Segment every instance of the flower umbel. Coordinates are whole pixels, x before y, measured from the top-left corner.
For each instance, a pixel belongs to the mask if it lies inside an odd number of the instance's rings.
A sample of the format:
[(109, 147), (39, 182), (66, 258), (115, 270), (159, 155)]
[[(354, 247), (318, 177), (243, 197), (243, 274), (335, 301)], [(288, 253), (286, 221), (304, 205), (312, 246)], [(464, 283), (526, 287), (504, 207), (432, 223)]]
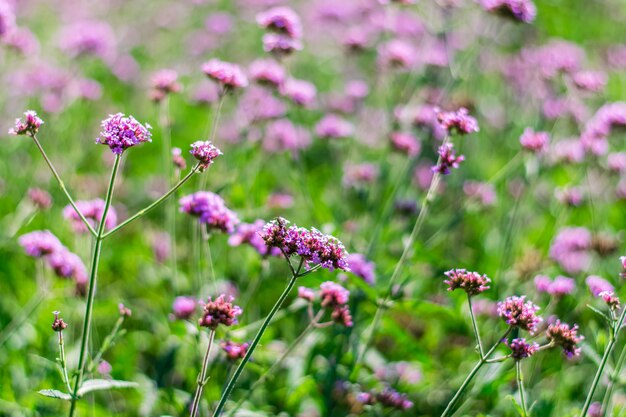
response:
[(191, 149), (190, 153), (199, 161), (199, 169), (201, 173), (208, 168), (212, 164), (214, 159), (223, 154), (220, 150), (209, 141), (203, 141), (199, 140), (191, 144)]
[(537, 324), (543, 319), (535, 313), (540, 309), (530, 301), (526, 301), (525, 296), (512, 296), (507, 298), (503, 301), (498, 303), (498, 315), (505, 320), (506, 323), (513, 327), (517, 327), (523, 330), (529, 331), (532, 335), (536, 329)]
[(207, 302), (204, 306), (202, 316), (199, 320), (199, 325), (203, 327), (207, 327), (214, 330), (220, 325), (228, 327), (238, 323), (237, 318), (242, 312), (241, 308), (232, 304), (234, 297), (222, 294), (213, 301), (210, 296)]
[(511, 357), (516, 361), (532, 356), (539, 348), (539, 345), (536, 343), (527, 343), (525, 338), (517, 338), (507, 344), (511, 350)]
[(15, 123), (15, 127), (9, 130), (8, 133), (12, 135), (33, 135), (37, 133), (40, 127), (44, 123), (42, 119), (38, 117), (36, 112), (32, 110), (29, 110), (24, 113), (24, 119), (16, 119)]
[(578, 335), (578, 325), (570, 326), (557, 320), (556, 323), (549, 325), (546, 331), (546, 336), (549, 341), (554, 344), (562, 347), (564, 354), (570, 357), (578, 356), (581, 350), (577, 345), (585, 338)]
[(99, 137), (96, 139), (96, 143), (107, 145), (114, 154), (120, 155), (124, 150), (144, 142), (151, 142), (151, 134), (149, 130), (151, 127), (149, 124), (143, 125), (136, 120), (132, 115), (127, 117), (122, 113), (117, 113), (104, 120), (101, 124), (102, 130)]
[(479, 294), (489, 289), (489, 283), (492, 281), (485, 275), (481, 275), (476, 272), (470, 272), (463, 269), (454, 269), (443, 273), (449, 278), (443, 282), (448, 285), (448, 291), (452, 291), (458, 289), (462, 289), (470, 296)]

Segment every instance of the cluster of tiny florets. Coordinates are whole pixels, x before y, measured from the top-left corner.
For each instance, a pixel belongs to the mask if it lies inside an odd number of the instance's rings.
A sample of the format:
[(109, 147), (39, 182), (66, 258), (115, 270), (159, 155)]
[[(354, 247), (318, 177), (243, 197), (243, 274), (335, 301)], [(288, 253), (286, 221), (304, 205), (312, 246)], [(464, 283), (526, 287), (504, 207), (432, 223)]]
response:
[(530, 0), (480, 0), (481, 5), (489, 12), (497, 13), (515, 20), (527, 23), (532, 23), (536, 17), (537, 11), (535, 4)]
[(613, 291), (603, 291), (598, 294), (598, 295), (607, 305), (610, 309), (615, 310), (620, 308), (620, 301)]
[(37, 133), (40, 127), (44, 123), (42, 119), (38, 117), (36, 111), (29, 110), (24, 113), (24, 119), (16, 119), (15, 123), (15, 127), (10, 129), (8, 133), (12, 135), (33, 135)]
[(448, 285), (448, 291), (452, 291), (458, 289), (462, 289), (469, 295), (477, 295), (489, 289), (489, 284), (491, 281), (486, 275), (482, 275), (476, 272), (471, 272), (464, 269), (454, 269), (443, 273), (449, 278), (443, 282)]
[(249, 345), (249, 343), (239, 343), (235, 342), (228, 340), (230, 341), (221, 342), (220, 346), (225, 353), (228, 359), (234, 361), (241, 359), (246, 355)]
[(264, 226), (266, 222), (262, 219), (258, 219), (252, 223), (242, 223), (238, 225), (236, 229), (229, 238), (228, 243), (232, 246), (239, 246), (243, 244), (247, 244), (253, 247), (259, 254), (264, 256), (266, 255), (279, 256), (281, 253), (279, 248), (275, 247), (268, 247), (260, 234), (263, 230)]
[(450, 134), (455, 134), (455, 133), (463, 135), (479, 131), (479, 127), (475, 118), (471, 116), (466, 108), (461, 108), (456, 111), (446, 112), (441, 112), (437, 113), (437, 119), (441, 127), (446, 130)]
[(179, 202), (180, 206), (180, 211), (199, 218), (199, 223), (206, 224), (209, 229), (216, 229), (228, 233), (232, 233), (235, 227), (239, 222), (237, 215), (232, 211), (226, 207), (224, 200), (219, 196), (211, 192), (200, 191), (193, 194), (181, 198)]
[(518, 361), (531, 356), (539, 349), (539, 345), (536, 343), (529, 343), (523, 338), (516, 338), (507, 344), (511, 350), (511, 357), (516, 361)]
[(248, 79), (238, 65), (216, 59), (212, 59), (203, 64), (202, 69), (206, 76), (215, 81), (223, 87), (225, 91), (232, 89), (242, 88), (248, 86)]
[(238, 306), (232, 304), (234, 297), (222, 294), (213, 301), (210, 296), (207, 302), (204, 306), (202, 316), (199, 320), (199, 325), (203, 327), (207, 327), (214, 330), (220, 325), (228, 327), (238, 323), (237, 318), (242, 312), (242, 309)]
[(557, 320), (555, 324), (549, 324), (546, 334), (547, 339), (552, 343), (558, 346), (562, 347), (564, 353), (569, 357), (578, 356), (581, 350), (577, 345), (585, 338), (578, 335), (578, 325), (570, 326)]
[(451, 173), (451, 168), (458, 168), (465, 158), (462, 154), (457, 156), (452, 143), (446, 143), (439, 147), (438, 151), (439, 159), (438, 164), (431, 168), (432, 171), (443, 175), (447, 175)]
[(191, 144), (191, 149), (190, 153), (199, 161), (199, 169), (201, 172), (205, 170), (213, 163), (214, 159), (223, 154), (220, 149), (213, 145), (212, 142), (199, 140)]
[(543, 319), (535, 313), (539, 310), (539, 307), (534, 304), (530, 301), (526, 301), (525, 296), (512, 296), (498, 303), (498, 314), (508, 325), (528, 331), (532, 334), (536, 329), (537, 326)]
[(68, 326), (67, 323), (65, 323), (63, 319), (59, 317), (60, 313), (59, 311), (54, 311), (53, 313), (55, 317), (51, 327), (53, 331), (58, 332), (60, 332), (64, 330)]
[(151, 142), (151, 127), (148, 123), (145, 126), (140, 123), (132, 116), (127, 117), (122, 113), (117, 113), (102, 121), (101, 125), (102, 130), (99, 136), (96, 140), (96, 143), (107, 145), (113, 153), (119, 155), (125, 150), (141, 143), (147, 142)]
[(321, 304), (324, 307), (332, 308), (344, 305), (348, 302), (350, 292), (345, 288), (339, 284), (331, 281), (327, 281), (320, 285)]
[[(93, 227), (101, 221), (104, 213), (105, 201), (101, 199), (95, 199), (93, 200), (84, 200), (76, 201), (76, 206)], [(76, 211), (71, 205), (66, 205), (63, 210), (63, 216), (70, 221), (75, 232), (80, 233), (86, 233), (88, 230), (86, 226)], [(110, 205), (105, 222), (105, 229), (109, 230), (113, 228), (117, 225), (117, 214), (114, 207)]]
[(264, 12), (260, 13), (256, 16), (257, 23), (263, 28), (271, 32), (263, 35), (263, 40), (264, 50), (278, 55), (286, 55), (303, 48), (301, 40), (302, 34), (302, 27), (300, 18), (290, 7), (275, 7)]

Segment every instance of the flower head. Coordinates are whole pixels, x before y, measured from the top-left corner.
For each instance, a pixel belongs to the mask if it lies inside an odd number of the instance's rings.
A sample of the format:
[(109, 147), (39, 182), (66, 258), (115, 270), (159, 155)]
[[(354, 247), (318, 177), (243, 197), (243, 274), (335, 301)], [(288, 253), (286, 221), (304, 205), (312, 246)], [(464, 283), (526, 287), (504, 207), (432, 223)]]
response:
[(182, 320), (190, 318), (195, 312), (197, 307), (197, 302), (194, 297), (180, 296), (176, 297), (172, 305), (172, 310), (175, 317)]
[(396, 391), (389, 387), (387, 387), (381, 392), (376, 394), (376, 398), (378, 402), (385, 406), (401, 410), (411, 409), (414, 405), (412, 401), (408, 400), (407, 396)]
[(259, 83), (277, 87), (281, 85), (286, 80), (286, 72), (283, 66), (271, 59), (254, 60), (250, 65), (249, 70), (251, 78)]
[(440, 146), (438, 151), (439, 157), (439, 161), (437, 165), (432, 167), (431, 169), (433, 172), (437, 172), (443, 175), (447, 175), (451, 173), (451, 168), (458, 168), (461, 162), (465, 161), (465, 157), (462, 155), (457, 156), (453, 148), (454, 146), (453, 144), (448, 142), (441, 146)]
[(259, 25), (264, 28), (284, 35), (290, 38), (299, 39), (302, 35), (302, 26), (299, 16), (290, 7), (276, 7), (260, 13), (256, 16), (256, 20)]
[(28, 191), (28, 196), (30, 200), (38, 209), (43, 210), (50, 208), (52, 204), (52, 198), (48, 192), (42, 189), (38, 188), (30, 188)]
[[(83, 215), (90, 223), (92, 227), (101, 221), (104, 213), (105, 201), (101, 199), (95, 199), (93, 200), (84, 200), (76, 201), (76, 205)], [(74, 230), (78, 233), (85, 233), (89, 230), (87, 228), (76, 211), (71, 205), (66, 205), (63, 210), (63, 216), (70, 221)], [(110, 205), (105, 222), (105, 228), (109, 230), (115, 227), (117, 223), (117, 213), (113, 206)]]
[(376, 278), (375, 271), (375, 264), (367, 259), (364, 255), (357, 253), (352, 253), (347, 256), (347, 262), (351, 273), (363, 279), (366, 283), (370, 284), (374, 284)]
[(335, 307), (331, 313), (331, 317), (334, 322), (342, 325), (345, 327), (353, 327), (353, 322), (352, 318), (348, 305), (343, 305), (345, 306)]
[(79, 256), (71, 252), (63, 246), (46, 257), (47, 264), (52, 268), (57, 276), (61, 278), (73, 278), (78, 283), (85, 282), (87, 279), (87, 271), (85, 266)]
[(55, 317), (52, 326), (52, 330), (56, 332), (60, 332), (66, 328), (67, 328), (67, 324), (63, 321), (63, 319), (59, 317), (60, 313), (59, 311), (54, 311), (53, 313)]
[(172, 156), (172, 162), (177, 169), (183, 170), (186, 168), (187, 164), (184, 157), (182, 155), (182, 151), (180, 148), (174, 147), (171, 152)]
[(325, 139), (338, 138), (344, 138), (352, 136), (354, 133), (354, 127), (352, 123), (334, 114), (328, 114), (319, 121), (315, 127), (315, 131), (318, 136)]
[(260, 235), (266, 222), (258, 218), (254, 223), (241, 223), (231, 235), (228, 241), (229, 245), (234, 246), (239, 246), (243, 244), (247, 244), (253, 247), (260, 254), (264, 256), (269, 254), (275, 256), (280, 255), (280, 249), (273, 247), (269, 249)]
[(615, 310), (620, 308), (620, 301), (618, 297), (616, 296), (614, 292), (610, 291), (604, 291), (598, 294), (598, 295), (607, 305), (610, 309)]
[(599, 276), (591, 275), (586, 278), (585, 282), (589, 288), (589, 289), (594, 296), (599, 296), (603, 292), (613, 292), (615, 287), (607, 281)]
[(200, 191), (193, 194), (181, 198), (179, 202), (180, 206), (180, 211), (191, 215), (198, 218), (201, 224), (206, 224), (209, 229), (216, 229), (228, 233), (232, 233), (235, 227), (239, 222), (237, 215), (232, 211), (226, 207), (224, 200), (216, 194), (209, 192)]
[(548, 340), (558, 346), (562, 347), (564, 353), (569, 357), (578, 356), (581, 350), (577, 345), (585, 338), (578, 335), (578, 326), (576, 325), (571, 327), (565, 323), (561, 323), (558, 319), (555, 323), (549, 325), (546, 331), (546, 336)]
[(508, 325), (528, 331), (532, 334), (535, 332), (537, 324), (543, 320), (536, 313), (540, 308), (530, 301), (526, 301), (524, 296), (512, 296), (498, 303), (498, 314)]
[(228, 340), (230, 341), (221, 342), (220, 346), (226, 354), (228, 359), (234, 361), (241, 359), (246, 355), (249, 345), (249, 343), (239, 343), (235, 342)]
[(169, 69), (163, 69), (156, 72), (152, 75), (151, 82), (152, 91), (151, 96), (153, 100), (158, 102), (164, 99), (168, 94), (180, 92), (181, 86), (178, 82), (178, 75), (176, 71)]
[(310, 107), (315, 101), (317, 90), (314, 84), (304, 80), (289, 78), (280, 86), (280, 94), (288, 98), (298, 105), (305, 107)]
[(470, 272), (463, 269), (454, 269), (443, 273), (449, 278), (443, 282), (448, 285), (448, 291), (452, 291), (456, 289), (461, 289), (471, 296), (479, 294), (489, 289), (489, 284), (491, 281), (486, 275), (482, 275), (476, 272)]
[(511, 350), (511, 357), (516, 361), (532, 356), (539, 348), (539, 345), (536, 343), (527, 343), (525, 338), (517, 338), (506, 344)]
[(413, 134), (404, 132), (392, 132), (390, 136), (391, 146), (397, 151), (405, 154), (410, 157), (414, 157), (418, 155), (421, 149), (421, 145), (419, 141)]
[(456, 111), (446, 112), (437, 112), (437, 119), (440, 126), (448, 132), (448, 134), (453, 134), (455, 133), (463, 135), (479, 131), (479, 127), (475, 118), (469, 115), (468, 109), (462, 107)]
[(24, 113), (24, 119), (16, 119), (15, 123), (15, 127), (9, 130), (8, 133), (12, 135), (35, 135), (39, 130), (40, 126), (44, 123), (42, 119), (38, 117), (36, 112), (32, 110), (29, 110)]
[(235, 89), (245, 87), (249, 84), (246, 76), (238, 65), (226, 62), (216, 59), (212, 59), (203, 64), (202, 71), (211, 79), (228, 89)]
[(298, 298), (304, 299), (305, 300), (311, 302), (315, 299), (315, 294), (313, 290), (309, 288), (303, 286), (299, 286), (301, 287), (298, 287)]
[(532, 23), (536, 17), (537, 11), (535, 4), (530, 0), (480, 0), (480, 4), (489, 12), (497, 13), (525, 23)]
[(42, 231), (35, 231), (22, 235), (18, 240), (19, 244), (23, 247), (27, 255), (39, 258), (57, 251), (63, 248), (63, 246), (56, 236), (46, 229)]
[(237, 318), (242, 312), (241, 308), (232, 304), (234, 297), (222, 294), (213, 301), (210, 296), (207, 302), (204, 306), (202, 316), (199, 320), (199, 325), (214, 330), (220, 325), (226, 326), (228, 327), (238, 323)]
[(303, 48), (302, 43), (299, 39), (295, 39), (291, 37), (275, 33), (267, 33), (262, 37), (264, 51), (279, 56), (288, 55)]
[(524, 149), (531, 151), (535, 153), (540, 153), (546, 150), (549, 145), (550, 136), (548, 132), (535, 132), (532, 128), (528, 127), (524, 131), (520, 138), (520, 143)]
[(214, 159), (223, 154), (220, 150), (209, 141), (203, 141), (199, 140), (191, 144), (191, 149), (190, 153), (199, 161), (199, 168), (200, 172), (205, 170), (212, 164)]
[(327, 281), (320, 285), (321, 293), (320, 292), (321, 300), (321, 304), (323, 307), (332, 308), (342, 306), (348, 303), (350, 293), (347, 289), (340, 285), (331, 281)]
[(577, 273), (587, 268), (591, 260), (589, 251), (592, 246), (592, 236), (588, 229), (581, 227), (569, 227), (561, 229), (553, 241), (550, 248), (550, 257), (556, 261), (565, 271), (572, 274)]
[(102, 121), (101, 125), (102, 130), (98, 138), (96, 138), (96, 142), (108, 146), (114, 154), (120, 155), (124, 150), (144, 142), (151, 142), (151, 134), (149, 130), (151, 127), (149, 124), (143, 125), (136, 120), (132, 115), (127, 117), (122, 113), (117, 113)]

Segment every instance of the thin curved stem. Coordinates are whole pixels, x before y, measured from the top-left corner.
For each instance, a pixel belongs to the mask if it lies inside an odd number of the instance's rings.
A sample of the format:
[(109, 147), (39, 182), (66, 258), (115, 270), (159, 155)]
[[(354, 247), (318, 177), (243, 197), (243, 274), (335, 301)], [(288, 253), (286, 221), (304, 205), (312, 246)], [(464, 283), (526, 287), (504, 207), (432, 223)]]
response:
[(195, 417), (197, 414), (202, 395), (203, 387), (207, 384), (208, 380), (206, 376), (208, 367), (208, 363), (211, 349), (215, 334), (215, 330), (211, 330), (209, 334), (209, 340), (207, 349), (204, 358), (202, 366), (197, 382), (197, 387), (193, 402), (191, 409), (190, 417)]
[(107, 216), (111, 203), (113, 191), (117, 174), (121, 159), (121, 155), (117, 155), (113, 167), (106, 196), (102, 217), (99, 224), (94, 246), (89, 280), (89, 284), (81, 342), (78, 367), (73, 390), (70, 409), (69, 416), (73, 417), (75, 412), (78, 394), (85, 370), (87, 361), (87, 346), (90, 334), (92, 317), (96, 286), (98, 266)]
[(78, 215), (89, 231), (95, 238), (97, 234), (95, 230), (76, 205), (59, 174), (58, 174), (51, 161), (48, 157), (39, 141), (34, 133), (31, 137), (35, 143), (43, 157), (50, 169), (53, 175), (56, 179), (60, 187), (68, 199), (70, 204)]
[(480, 357), (484, 359), (484, 352), (479, 332), (477, 324), (473, 310), (472, 305), (471, 295), (467, 294), (469, 309), (471, 319), (473, 327), (474, 332), (476, 339), (479, 351)]
[(523, 383), (523, 377), (521, 369), (521, 361), (517, 360), (516, 363), (516, 377), (519, 391), (520, 395), (521, 407), (522, 407), (523, 417), (528, 417), (528, 413), (526, 404), (524, 388)]
[(621, 372), (621, 369), (626, 358), (626, 344), (622, 350), (609, 380), (609, 384), (605, 393), (604, 398), (602, 402), (602, 410), (606, 413), (604, 414), (610, 415), (610, 411), (611, 401), (612, 396), (615, 386), (619, 380), (619, 376)]
[(220, 415), (240, 375), (248, 362), (265, 331), (269, 325), (272, 319), (287, 297), (294, 285), (298, 277), (303, 264), (303, 259), (301, 258), (298, 268), (292, 276), (287, 286), (273, 307), (261, 326), (248, 349), (245, 356), (239, 364), (229, 381), (225, 389), (213, 414), (213, 417), (216, 417)]
[(58, 331), (59, 338), (58, 336), (59, 343), (58, 341), (59, 347), (59, 365), (61, 366), (61, 370), (63, 382), (69, 394), (72, 391), (71, 388), (67, 370), (67, 365), (65, 355), (64, 341), (62, 331)]
[(137, 219), (143, 216), (158, 206), (176, 191), (196, 173), (199, 167), (199, 164), (196, 164), (185, 177), (184, 177), (173, 187), (166, 193), (161, 197), (145, 208), (141, 210), (135, 214), (106, 233), (103, 234), (102, 239), (106, 239), (107, 238), (127, 225)]

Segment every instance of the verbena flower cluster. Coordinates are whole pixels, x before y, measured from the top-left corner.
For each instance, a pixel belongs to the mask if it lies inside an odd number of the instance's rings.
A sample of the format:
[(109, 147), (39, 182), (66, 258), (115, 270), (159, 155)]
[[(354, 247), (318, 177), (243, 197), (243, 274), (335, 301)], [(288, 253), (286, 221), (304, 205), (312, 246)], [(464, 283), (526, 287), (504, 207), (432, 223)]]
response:
[(36, 112), (32, 110), (29, 110), (24, 113), (24, 119), (16, 119), (14, 128), (9, 129), (8, 133), (12, 135), (34, 135), (38, 132), (40, 127), (44, 123), (42, 119), (38, 117)]
[(498, 303), (498, 314), (509, 326), (518, 328), (529, 332), (532, 334), (537, 330), (537, 326), (542, 320), (542, 318), (536, 314), (539, 309), (540, 308), (530, 301), (527, 301), (525, 296), (512, 296), (507, 298), (503, 301)]
[(213, 80), (223, 87), (225, 90), (242, 88), (248, 86), (248, 79), (238, 65), (216, 59), (211, 59), (202, 65), (202, 70), (206, 76)]
[(149, 124), (143, 125), (136, 120), (132, 115), (127, 117), (122, 113), (117, 113), (102, 121), (101, 125), (102, 130), (99, 136), (96, 140), (96, 143), (107, 145), (114, 154), (121, 155), (123, 151), (129, 148), (145, 142), (151, 142), (151, 134), (149, 130), (151, 127)]
[(205, 170), (213, 163), (214, 159), (223, 154), (220, 149), (213, 145), (212, 142), (199, 140), (191, 144), (191, 149), (190, 153), (199, 161), (199, 169), (201, 172)]
[(550, 324), (546, 331), (546, 338), (552, 343), (562, 348), (565, 355), (568, 357), (578, 356), (581, 350), (578, 346), (585, 337), (578, 335), (578, 325), (570, 326), (557, 320), (554, 324)]
[(239, 220), (235, 213), (226, 207), (224, 200), (216, 194), (206, 191), (199, 191), (190, 195), (181, 198), (179, 202), (180, 207), (180, 211), (198, 218), (200, 223), (206, 225), (209, 230), (217, 230), (228, 233), (232, 233)]
[(309, 268), (319, 265), (330, 270), (339, 269), (348, 271), (349, 269), (346, 257), (348, 254), (343, 245), (339, 240), (332, 236), (324, 234), (314, 228), (310, 230), (295, 225), (287, 226), (288, 222), (284, 219), (278, 218), (266, 224), (261, 235), (267, 246), (279, 248), (288, 257), (296, 255), (301, 257)]
[(491, 281), (486, 275), (482, 275), (476, 272), (471, 272), (464, 269), (454, 269), (443, 273), (449, 278), (443, 282), (448, 285), (448, 291), (452, 291), (457, 289), (461, 289), (471, 296), (479, 294), (489, 289), (489, 284)]
[(532, 0), (479, 0), (481, 5), (488, 11), (498, 13), (516, 20), (526, 23), (532, 23), (535, 19), (537, 12), (536, 7)]
[(222, 294), (213, 301), (210, 296), (203, 308), (202, 316), (199, 320), (199, 325), (203, 327), (207, 327), (214, 330), (220, 325), (228, 327), (238, 323), (237, 317), (242, 314), (242, 309), (238, 306), (232, 304), (233, 297)]
[(437, 113), (437, 119), (442, 128), (446, 130), (450, 134), (458, 134), (463, 135), (479, 131), (479, 127), (475, 118), (471, 116), (466, 108), (461, 108), (456, 111), (446, 112), (441, 112)]
[(531, 356), (539, 349), (539, 344), (535, 343), (536, 342), (530, 343), (526, 342), (526, 339), (522, 338), (517, 338), (507, 343), (507, 344), (511, 350), (511, 357), (516, 361), (518, 361)]
[(261, 236), (261, 233), (266, 223), (263, 219), (258, 219), (252, 223), (242, 223), (238, 225), (236, 229), (229, 238), (228, 243), (232, 246), (239, 246), (243, 244), (247, 244), (251, 246), (261, 255), (266, 256), (264, 255), (280, 256), (281, 254), (280, 249), (276, 247), (268, 247)]
[(220, 343), (220, 346), (225, 353), (228, 359), (232, 361), (237, 361), (235, 360), (242, 359), (246, 354), (250, 343), (239, 343), (228, 340), (229, 341), (224, 341)]
[(290, 7), (275, 7), (258, 14), (256, 18), (258, 24), (269, 31), (263, 37), (264, 50), (278, 55), (286, 55), (298, 50), (302, 50), (302, 25), (299, 17)]
[(461, 162), (465, 161), (465, 157), (462, 155), (457, 156), (452, 143), (446, 143), (438, 148), (439, 163), (431, 168), (432, 172), (437, 172), (443, 175), (447, 175), (451, 173), (451, 169), (459, 167)]

